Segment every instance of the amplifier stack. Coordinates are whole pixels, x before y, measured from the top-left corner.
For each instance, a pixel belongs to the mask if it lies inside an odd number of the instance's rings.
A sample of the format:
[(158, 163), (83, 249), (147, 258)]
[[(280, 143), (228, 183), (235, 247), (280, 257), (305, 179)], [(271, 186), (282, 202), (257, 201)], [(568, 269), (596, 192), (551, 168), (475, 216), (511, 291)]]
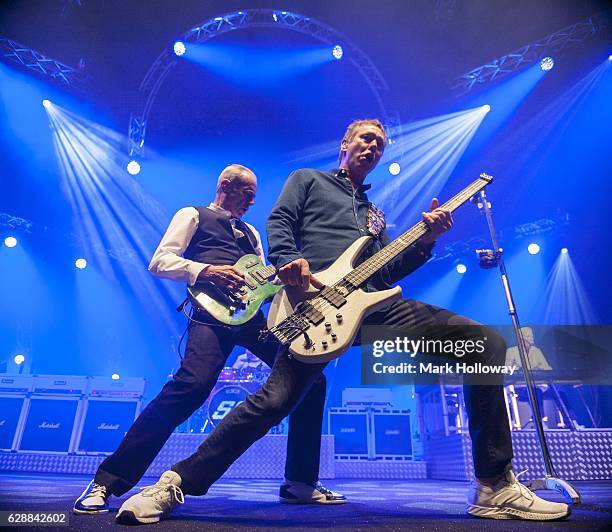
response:
[(28, 376), (7, 374), (0, 376), (0, 450), (32, 453), (57, 454), (73, 453), (86, 454), (104, 454), (113, 452), (139, 413), (145, 386), (145, 379), (129, 378), (114, 380), (110, 378), (60, 375), (44, 375)]

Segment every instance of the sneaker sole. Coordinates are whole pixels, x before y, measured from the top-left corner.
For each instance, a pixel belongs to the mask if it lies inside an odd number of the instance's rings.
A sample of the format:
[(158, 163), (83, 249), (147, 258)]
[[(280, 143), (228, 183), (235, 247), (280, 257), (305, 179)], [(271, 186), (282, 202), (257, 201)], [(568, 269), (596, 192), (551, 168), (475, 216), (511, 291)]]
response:
[(141, 524), (149, 524), (156, 523), (160, 521), (160, 517), (143, 518), (139, 518), (131, 511), (124, 511), (116, 515), (115, 519), (117, 523), (122, 524), (132, 525)]
[(547, 521), (560, 520), (568, 517), (571, 513), (571, 508), (569, 505), (567, 512), (561, 512), (554, 514), (547, 514), (527, 512), (511, 508), (486, 507), (475, 505), (468, 505), (467, 509), (467, 513), (476, 517), (502, 520), (503, 519), (515, 519), (539, 521)]
[(108, 509), (96, 510), (82, 510), (74, 508), (73, 507), (72, 513), (78, 515), (94, 515), (108, 513), (109, 511)]
[(279, 502), (283, 504), (304, 505), (333, 505), (344, 504), (348, 502), (345, 498), (345, 500), (311, 500), (305, 501), (307, 500), (293, 499), (287, 499), (279, 497)]

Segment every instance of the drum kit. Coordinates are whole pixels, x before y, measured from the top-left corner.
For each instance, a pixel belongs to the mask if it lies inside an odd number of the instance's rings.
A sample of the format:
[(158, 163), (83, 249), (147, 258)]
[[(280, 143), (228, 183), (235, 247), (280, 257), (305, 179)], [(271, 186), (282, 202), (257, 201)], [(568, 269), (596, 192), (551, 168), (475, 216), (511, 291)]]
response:
[[(201, 433), (209, 433), (232, 409), (245, 400), (248, 395), (258, 390), (269, 376), (271, 370), (265, 364), (260, 364), (254, 367), (246, 367), (239, 369), (231, 367), (224, 367), (221, 371), (217, 382), (206, 402), (184, 423), (178, 428), (176, 432)], [(278, 434), (286, 434), (286, 419), (279, 424), (271, 429), (269, 433)]]

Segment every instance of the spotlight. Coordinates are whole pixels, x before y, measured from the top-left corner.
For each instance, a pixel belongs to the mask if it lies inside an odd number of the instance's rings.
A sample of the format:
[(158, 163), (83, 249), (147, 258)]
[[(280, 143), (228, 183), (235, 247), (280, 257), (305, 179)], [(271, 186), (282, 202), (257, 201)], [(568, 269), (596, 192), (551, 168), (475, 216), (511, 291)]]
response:
[(401, 170), (401, 167), (399, 163), (395, 162), (394, 162), (389, 165), (388, 170), (391, 175), (395, 176), (399, 174)]
[(87, 263), (86, 259), (82, 258), (78, 258), (74, 263), (76, 268), (81, 269), (85, 269), (87, 265)]
[(609, 55), (608, 60), (612, 61), (612, 55)]
[(16, 365), (20, 365), (24, 363), (25, 359), (25, 356), (22, 354), (16, 354), (14, 358), (14, 362)]
[(564, 247), (561, 249), (561, 253), (563, 254), (567, 254), (569, 252), (568, 248)]
[(487, 113), (491, 110), (491, 106), (487, 104), (486, 104), (482, 106), (482, 110), (486, 113)]
[(552, 69), (554, 65), (554, 61), (552, 57), (547, 56), (542, 59), (540, 63), (540, 68), (544, 71), (548, 71)]
[(339, 45), (335, 45), (333, 48), (332, 53), (333, 57), (338, 60), (339, 60), (342, 58), (343, 54), (343, 48)]
[(43, 99), (42, 102), (43, 107), (47, 109), (51, 107), (51, 101), (47, 99)]
[(14, 237), (10, 236), (6, 238), (5, 237), (4, 243), (6, 247), (11, 248), (15, 247), (17, 244), (17, 239)]
[(186, 51), (186, 47), (183, 41), (176, 41), (173, 46), (173, 50), (175, 55), (180, 57), (180, 56), (184, 55)]
[(126, 168), (129, 174), (134, 176), (135, 175), (139, 174), (141, 167), (139, 163), (135, 160), (131, 160), (127, 165)]
[(540, 251), (540, 246), (536, 243), (532, 243), (528, 245), (528, 251), (531, 255), (535, 255), (539, 253)]
[(457, 273), (462, 274), (466, 273), (467, 269), (466, 265), (460, 263), (456, 265), (456, 269)]
[(120, 379), (120, 375), (116, 373), (114, 373), (111, 375), (111, 379), (114, 380), (118, 380)]

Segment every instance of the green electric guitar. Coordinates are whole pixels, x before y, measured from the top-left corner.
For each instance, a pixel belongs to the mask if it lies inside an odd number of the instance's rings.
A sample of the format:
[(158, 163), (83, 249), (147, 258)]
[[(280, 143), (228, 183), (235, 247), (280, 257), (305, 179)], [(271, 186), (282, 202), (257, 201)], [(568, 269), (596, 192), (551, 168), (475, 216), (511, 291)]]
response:
[(251, 319), (257, 312), (263, 303), (273, 298), (282, 286), (269, 281), (277, 274), (274, 266), (264, 266), (258, 256), (254, 254), (248, 254), (241, 257), (233, 266), (244, 274), (245, 283), (240, 289), (234, 290), (220, 287), (212, 283), (200, 283), (188, 288), (189, 298), (194, 306), (205, 311), (217, 320), (228, 325), (240, 325)]

